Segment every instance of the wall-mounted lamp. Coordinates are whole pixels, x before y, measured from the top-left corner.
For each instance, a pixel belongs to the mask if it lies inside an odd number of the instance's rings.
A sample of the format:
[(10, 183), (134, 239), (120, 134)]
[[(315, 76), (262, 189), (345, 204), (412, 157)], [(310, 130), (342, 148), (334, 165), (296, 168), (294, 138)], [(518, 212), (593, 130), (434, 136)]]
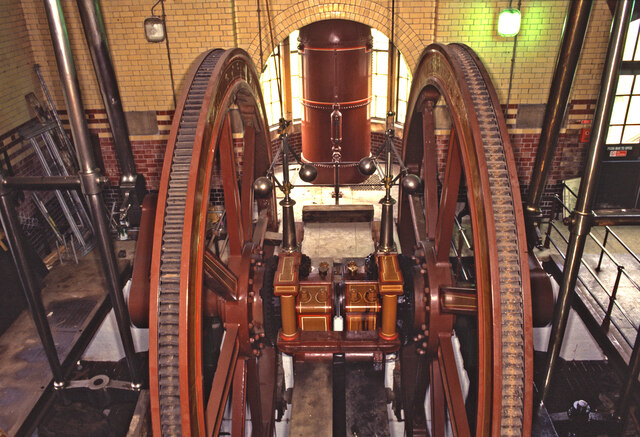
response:
[(156, 43), (162, 42), (166, 36), (165, 31), (164, 20), (164, 16), (156, 16), (154, 13), (154, 8), (164, 0), (158, 0), (151, 9), (151, 17), (145, 19), (144, 24), (145, 34), (147, 41), (151, 42)]
[(498, 26), (498, 34), (505, 37), (511, 37), (517, 35), (520, 29), (521, 19), (521, 14), (519, 10), (515, 8), (508, 8), (501, 11), (499, 15)]

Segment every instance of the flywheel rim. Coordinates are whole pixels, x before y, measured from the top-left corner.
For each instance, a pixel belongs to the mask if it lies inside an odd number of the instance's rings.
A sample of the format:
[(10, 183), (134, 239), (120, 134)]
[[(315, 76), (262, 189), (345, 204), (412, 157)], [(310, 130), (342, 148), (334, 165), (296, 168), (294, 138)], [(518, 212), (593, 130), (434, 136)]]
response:
[[(458, 147), (462, 169), (462, 180), (466, 180), (471, 213), (477, 288), (477, 308), (479, 355), (477, 430), (475, 435), (530, 435), (532, 396), (532, 363), (531, 314), (528, 268), (518, 181), (506, 126), (495, 91), (481, 62), (469, 47), (459, 44), (432, 44), (425, 49), (414, 75), (407, 111), (403, 151), (406, 164), (411, 168), (429, 169), (427, 162), (421, 162), (428, 146), (417, 145), (418, 119), (427, 99), (445, 98), (452, 120), (450, 147)], [(439, 261), (433, 256), (441, 230), (429, 227), (429, 202), (438, 202), (437, 188), (434, 200), (429, 201), (429, 182), (425, 176), (425, 229), (417, 229), (414, 243), (418, 243), (417, 255), (426, 271), (424, 280), (427, 294), (436, 276), (442, 277), (436, 266), (448, 260), (448, 248)], [(446, 331), (453, 322), (438, 313), (432, 315), (441, 325), (429, 320), (429, 312), (440, 304), (433, 301), (433, 293), (425, 295), (427, 307), (416, 305), (427, 313), (416, 319), (429, 322), (418, 327), (427, 345), (423, 353), (435, 353), (440, 344), (438, 329)], [(496, 236), (496, 228), (503, 229), (509, 220), (514, 228), (510, 247), (506, 248)], [(503, 263), (507, 259), (516, 265), (517, 290), (509, 295), (508, 290), (513, 284), (504, 282), (505, 270), (515, 270)], [(510, 339), (514, 325), (521, 342), (517, 347), (516, 356), (502, 354), (503, 349), (511, 351)], [(494, 201), (506, 195), (511, 205), (511, 216), (506, 218)], [(488, 136), (486, 119), (489, 115), (492, 122), (491, 141), (500, 143), (496, 146), (486, 143)], [(509, 308), (515, 300), (520, 312), (515, 317)], [(400, 210), (400, 223), (406, 222), (408, 209)], [(439, 222), (441, 210), (431, 214), (432, 222)], [(401, 194), (403, 202), (411, 201), (406, 194)], [(445, 278), (439, 285), (451, 286)], [(500, 169), (494, 160), (502, 159)], [(506, 186), (496, 187), (497, 181)], [(493, 377), (496, 367), (498, 377)]]
[[(265, 171), (271, 158), (265, 109), (255, 68), (249, 56), (241, 49), (224, 50), (218, 49), (201, 54), (186, 80), (182, 98), (176, 110), (164, 162), (156, 221), (150, 288), (159, 292), (150, 301), (150, 367), (152, 410), (152, 421), (155, 435), (203, 435), (219, 423), (205, 423), (202, 364), (203, 271), (206, 219), (214, 160), (222, 155), (221, 147), (232, 161), (234, 155), (231, 131), (230, 106), (242, 95), (246, 105), (252, 108), (254, 144), (258, 142), (263, 151), (252, 150), (261, 161), (251, 165), (259, 172)], [(250, 218), (243, 220), (240, 212), (246, 205), (236, 202), (226, 218), (229, 230), (231, 220), (235, 230), (229, 238), (233, 261), (229, 268), (235, 279), (237, 293), (234, 311), (227, 311), (224, 303), (217, 306), (223, 321), (234, 324), (236, 349), (229, 370), (235, 379), (236, 358), (242, 359), (245, 385), (247, 368), (255, 369), (255, 363), (246, 362), (246, 357), (253, 359), (246, 318), (250, 316), (253, 299), (246, 297), (251, 289), (251, 277), (255, 269), (251, 247), (242, 247), (251, 240)], [(177, 319), (175, 298), (167, 301), (163, 288), (166, 282), (178, 290)], [(226, 210), (230, 210), (226, 199), (240, 200), (238, 183), (230, 191), (224, 186)], [(171, 328), (167, 339), (163, 337), (167, 322)], [(180, 143), (183, 132), (186, 139), (185, 145)], [(173, 314), (168, 319), (167, 310)]]

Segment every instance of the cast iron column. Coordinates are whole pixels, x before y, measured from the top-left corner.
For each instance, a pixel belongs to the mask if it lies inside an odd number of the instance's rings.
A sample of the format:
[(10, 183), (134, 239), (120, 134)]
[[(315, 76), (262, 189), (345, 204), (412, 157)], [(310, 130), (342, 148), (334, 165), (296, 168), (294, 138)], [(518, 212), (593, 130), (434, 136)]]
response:
[(581, 180), (577, 202), (571, 218), (571, 230), (563, 272), (563, 277), (557, 304), (555, 308), (553, 322), (547, 355), (547, 360), (542, 389), (542, 403), (547, 398), (553, 373), (561, 348), (570, 310), (585, 243), (592, 224), (592, 206), (597, 182), (596, 178), (600, 162), (600, 156), (604, 150), (607, 130), (616, 90), (619, 69), (623, 52), (624, 42), (635, 0), (619, 0), (613, 19), (605, 66), (601, 82), (596, 112), (594, 117), (591, 138), (584, 173)]
[[(77, 0), (78, 6), (86, 40), (89, 47), (94, 69), (113, 136), (116, 154), (122, 174), (120, 182), (120, 186), (125, 198), (125, 202), (132, 202), (134, 207), (139, 206), (146, 190), (143, 176), (136, 173), (135, 163), (130, 142), (127, 122), (124, 113), (116, 77), (111, 58), (107, 39), (98, 0)], [(135, 198), (130, 197), (133, 193)]]
[(566, 27), (564, 32), (546, 107), (539, 144), (537, 150), (534, 168), (528, 190), (527, 200), (524, 210), (527, 228), (527, 239), (530, 248), (539, 244), (536, 228), (540, 219), (540, 204), (545, 188), (556, 149), (559, 132), (561, 127), (581, 50), (586, 32), (593, 0), (578, 0), (571, 2), (566, 20)]
[(65, 102), (78, 157), (82, 190), (90, 210), (93, 223), (96, 230), (96, 236), (101, 255), (106, 281), (132, 380), (132, 387), (139, 388), (142, 381), (137, 362), (130, 326), (129, 316), (119, 282), (117, 263), (107, 221), (108, 214), (103, 203), (100, 171), (96, 164), (91, 144), (77, 77), (72, 55), (61, 4), (59, 0), (46, 0), (44, 1)]
[(27, 258), (25, 245), (20, 225), (16, 217), (16, 205), (13, 197), (15, 191), (5, 188), (3, 176), (0, 174), (0, 218), (5, 231), (7, 240), (16, 268), (34, 323), (52, 372), (54, 384), (54, 388), (59, 389), (64, 387), (65, 383), (60, 362), (40, 294), (40, 287), (36, 278), (35, 279)]

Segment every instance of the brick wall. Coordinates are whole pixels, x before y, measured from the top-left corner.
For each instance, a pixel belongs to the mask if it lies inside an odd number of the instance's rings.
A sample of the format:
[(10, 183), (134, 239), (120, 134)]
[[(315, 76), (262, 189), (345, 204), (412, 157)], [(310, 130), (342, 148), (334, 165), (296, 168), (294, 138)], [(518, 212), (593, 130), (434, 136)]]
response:
[[(312, 22), (332, 18), (341, 18), (362, 22), (390, 35), (391, 19), (389, 0), (270, 0), (270, 27), (265, 3), (261, 2), (261, 36), (258, 30), (258, 17), (255, 0), (222, 1), (188, 0), (175, 1), (167, 0), (165, 6), (175, 82), (175, 91), (179, 96), (183, 83), (183, 78), (194, 59), (203, 51), (215, 47), (241, 47), (247, 50), (257, 65), (261, 65), (260, 50), (262, 46), (263, 63), (272, 51), (271, 33), (276, 44), (292, 31)], [(395, 40), (410, 68), (414, 68), (424, 47), (433, 41), (466, 43), (476, 50), (493, 78), (501, 100), (506, 102), (514, 38), (499, 37), (496, 32), (498, 12), (510, 4), (507, 0), (478, 1), (458, 0), (425, 1), (421, 0), (406, 0), (396, 3)], [(144, 37), (143, 20), (150, 15), (150, 6), (154, 3), (135, 0), (112, 0), (102, 3), (102, 12), (125, 111), (148, 110), (163, 111), (173, 109), (173, 95), (165, 43), (148, 43)], [(523, 20), (516, 51), (511, 100), (516, 103), (545, 103), (553, 70), (568, 0), (549, 0), (542, 2), (523, 2), (522, 11)], [(595, 0), (572, 99), (591, 99), (595, 97), (606, 48), (611, 16), (605, 0)], [(33, 61), (41, 64), (46, 80), (52, 84), (57, 84), (57, 73), (42, 2), (38, 0), (10, 0), (22, 14), (21, 32), (10, 33), (7, 41), (19, 40), (28, 47), (22, 53), (32, 53)], [(102, 104), (75, 3), (62, 2), (86, 109), (100, 108)], [(52, 86), (56, 106), (63, 107), (62, 95), (57, 86)]]
[(28, 109), (25, 99), (25, 94), (39, 90), (39, 83), (33, 69), (34, 59), (28, 33), (27, 26), (19, 0), (3, 0), (0, 4), (0, 135), (5, 133), (31, 118)]
[[(125, 111), (150, 111), (156, 114), (159, 130), (154, 135), (132, 135), (131, 140), (137, 167), (146, 176), (150, 189), (157, 189), (164, 151), (174, 107), (174, 93), (179, 96), (185, 74), (198, 54), (210, 48), (239, 46), (247, 50), (257, 65), (265, 61), (273, 48), (271, 30), (275, 44), (292, 31), (312, 22), (332, 18), (350, 19), (367, 24), (390, 36), (391, 18), (389, 0), (270, 0), (270, 15), (261, 1), (261, 32), (258, 32), (258, 16), (255, 0), (167, 0), (165, 5), (175, 84), (172, 90), (166, 44), (149, 44), (144, 37), (143, 23), (155, 1), (111, 0), (101, 2), (107, 35)], [(512, 58), (514, 53), (514, 38), (499, 37), (496, 32), (498, 12), (509, 5), (509, 0), (470, 1), (466, 0), (406, 0), (396, 3), (395, 41), (412, 70), (425, 46), (432, 42), (462, 42), (471, 46), (485, 63), (502, 102), (506, 104)], [(41, 98), (38, 83), (33, 72), (33, 63), (40, 64), (56, 105), (64, 117), (64, 106), (43, 3), (39, 0), (6, 0), (0, 7), (0, 59), (4, 68), (0, 70), (0, 135), (26, 121), (29, 117), (23, 94), (33, 91)], [(569, 0), (547, 0), (543, 2), (523, 2), (522, 11), (523, 20), (515, 51), (515, 60), (507, 118), (518, 164), (521, 185), (528, 182), (533, 162), (533, 154), (540, 128), (518, 128), (518, 112), (522, 105), (540, 105), (545, 103), (559, 45), (562, 26)], [(582, 123), (591, 119), (605, 55), (611, 16), (605, 0), (595, 0), (589, 27), (571, 96), (570, 113), (563, 133), (549, 184), (553, 188), (561, 178), (579, 175), (585, 147), (577, 141)], [(119, 174), (111, 137), (75, 2), (62, 3), (90, 129), (99, 136), (106, 173), (112, 184), (117, 184)], [(383, 137), (373, 132), (371, 150), (377, 150)], [(301, 147), (299, 135), (291, 135), (290, 143), (299, 152)], [(107, 199), (118, 199), (117, 190), (109, 189)]]

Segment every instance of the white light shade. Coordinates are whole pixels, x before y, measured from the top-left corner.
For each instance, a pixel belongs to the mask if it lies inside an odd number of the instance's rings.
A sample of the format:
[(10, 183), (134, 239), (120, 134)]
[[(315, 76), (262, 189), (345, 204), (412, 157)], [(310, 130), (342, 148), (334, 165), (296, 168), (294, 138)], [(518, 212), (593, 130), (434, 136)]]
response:
[(153, 16), (148, 18), (144, 21), (145, 34), (147, 41), (157, 43), (163, 41), (165, 38), (164, 24), (162, 18), (157, 16)]
[(520, 29), (521, 19), (521, 14), (519, 10), (515, 8), (507, 8), (500, 12), (499, 16), (498, 27), (498, 34), (502, 36), (509, 37), (517, 35)]

